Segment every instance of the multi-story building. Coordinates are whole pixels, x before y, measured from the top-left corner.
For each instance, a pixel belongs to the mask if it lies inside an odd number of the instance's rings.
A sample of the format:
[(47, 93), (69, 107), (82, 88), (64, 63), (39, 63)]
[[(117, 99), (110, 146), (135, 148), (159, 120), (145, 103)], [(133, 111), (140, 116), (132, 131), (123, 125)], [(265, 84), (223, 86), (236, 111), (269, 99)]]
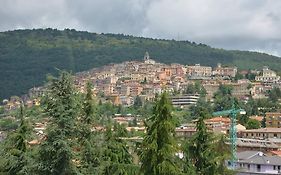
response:
[(229, 84), (233, 87), (232, 91), (232, 95), (235, 97), (240, 98), (247, 96), (251, 95), (250, 94), (250, 92), (249, 83), (245, 82), (241, 82), (236, 83), (233, 83)]
[(174, 75), (183, 76), (186, 72), (184, 71), (186, 71), (182, 65), (178, 64), (171, 64), (170, 68), (171, 66), (171, 71), (172, 75)]
[(118, 82), (118, 77), (116, 76), (111, 76), (106, 78), (105, 77), (105, 82), (108, 84), (116, 84), (117, 80)]
[(189, 78), (194, 79), (201, 79), (206, 77), (210, 77), (212, 74), (212, 68), (207, 66), (200, 66), (200, 64), (196, 64), (193, 66), (187, 66), (187, 76), (188, 74)]
[(266, 125), (267, 127), (280, 128), (280, 129), (279, 129), (281, 133), (281, 113), (281, 112), (267, 112), (266, 115)]
[(215, 93), (216, 92), (217, 92), (219, 88), (219, 84), (217, 83), (210, 82), (210, 83), (208, 82), (206, 83), (204, 83), (203, 86), (207, 93), (206, 96), (207, 99), (210, 100), (212, 99)]
[(255, 83), (251, 83), (251, 87), (252, 86), (250, 90), (250, 91), (252, 98), (257, 99), (266, 98), (266, 93), (268, 89), (267, 88), (262, 82), (253, 82)]
[(206, 97), (208, 98), (206, 99), (212, 99), (214, 95), (218, 90), (220, 85), (227, 85), (232, 87), (232, 95), (235, 97), (240, 98), (245, 97), (250, 95), (250, 91), (249, 84), (248, 82), (241, 82), (233, 83), (225, 80), (218, 82), (220, 81), (216, 81), (210, 80), (211, 81), (207, 81), (203, 82), (203, 86), (205, 89), (207, 93)]
[(221, 117), (216, 117), (208, 119), (207, 119), (204, 121), (208, 129), (216, 133), (222, 133), (227, 134), (228, 130), (229, 130), (231, 121), (230, 118), (226, 117), (219, 116)]
[(196, 128), (194, 127), (179, 127), (175, 129), (176, 135), (178, 137), (184, 137), (189, 138), (193, 136), (196, 132)]
[(132, 96), (136, 96), (140, 95), (143, 89), (143, 87), (138, 83), (134, 83), (136, 84), (131, 84), (130, 87), (130, 95)]
[(281, 128), (262, 128), (258, 129), (254, 129), (241, 131), (241, 136), (242, 138), (259, 139), (263, 139), (276, 138), (281, 139)]
[(266, 83), (271, 83), (276, 82), (280, 80), (280, 76), (277, 76), (276, 72), (272, 70), (271, 70), (266, 66), (265, 66), (262, 71), (262, 75), (261, 76), (257, 76), (256, 75), (255, 80), (258, 81)]
[(98, 87), (100, 91), (104, 93), (105, 95), (109, 95), (113, 93), (114, 93), (115, 85), (116, 84), (100, 84)]
[(245, 151), (262, 151), (266, 153), (270, 153), (272, 151), (277, 151), (279, 148), (278, 144), (277, 144), (270, 140), (258, 139), (241, 138), (237, 138), (237, 143), (236, 141), (237, 146), (237, 150), (238, 152)]
[(129, 96), (130, 94), (130, 86), (129, 86), (126, 84), (121, 84), (120, 90), (120, 94), (124, 96)]
[(133, 82), (129, 82), (121, 84), (121, 86), (120, 91), (121, 95), (130, 96), (135, 96), (140, 95), (143, 89), (143, 88), (139, 83)]
[(224, 77), (228, 77), (232, 78), (236, 76), (237, 72), (237, 67), (222, 67), (220, 63), (218, 63), (217, 67), (214, 69), (213, 74), (213, 75), (218, 76)]
[(172, 104), (173, 106), (182, 107), (190, 105), (195, 105), (200, 97), (200, 95), (198, 94), (188, 94), (179, 96), (174, 96), (171, 98)]

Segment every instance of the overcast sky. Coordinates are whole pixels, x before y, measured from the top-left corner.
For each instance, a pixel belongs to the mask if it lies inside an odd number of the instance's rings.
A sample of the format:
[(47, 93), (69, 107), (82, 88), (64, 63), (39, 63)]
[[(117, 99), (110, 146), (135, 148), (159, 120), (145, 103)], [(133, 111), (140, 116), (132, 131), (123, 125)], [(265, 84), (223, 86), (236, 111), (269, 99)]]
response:
[(71, 28), (78, 30), (101, 33), (121, 33), (147, 37), (170, 39), (194, 41), (198, 43), (204, 43), (214, 47), (230, 49), (251, 50), (269, 53), (275, 55), (281, 56), (281, 0), (0, 0), (0, 31), (4, 31), (17, 29), (48, 28), (48, 27), (60, 29)]

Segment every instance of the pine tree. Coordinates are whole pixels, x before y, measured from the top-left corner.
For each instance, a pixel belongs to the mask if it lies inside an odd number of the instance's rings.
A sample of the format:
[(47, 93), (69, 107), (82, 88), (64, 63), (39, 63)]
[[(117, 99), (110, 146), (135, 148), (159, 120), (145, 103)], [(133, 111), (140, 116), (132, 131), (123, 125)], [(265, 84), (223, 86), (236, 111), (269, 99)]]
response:
[(61, 72), (59, 78), (52, 78), (48, 88), (47, 92), (44, 97), (43, 102), (44, 112), (50, 119), (47, 130), (46, 140), (40, 145), (38, 159), (38, 174), (54, 175), (59, 174), (63, 175), (70, 174), (76, 174), (75, 162), (74, 157), (73, 150), (72, 146), (75, 139), (75, 120), (78, 114), (77, 102), (77, 93), (74, 87), (72, 78), (70, 74), (66, 72)]
[(214, 111), (228, 110), (229, 109), (232, 107), (233, 103), (236, 99), (233, 98), (232, 93), (232, 89), (234, 89), (230, 86), (224, 85), (220, 85), (218, 90), (214, 95)]
[(1, 165), (0, 173), (5, 173), (10, 175), (19, 174), (28, 174), (27, 163), (28, 165), (27, 150), (27, 137), (30, 133), (30, 128), (25, 118), (25, 116), (23, 104), (22, 105), (21, 103), (19, 116), (20, 120), (20, 124), (17, 130), (8, 137), (4, 146), (4, 151), (7, 153), (1, 158), (5, 159), (5, 165), (2, 167)]
[(208, 133), (207, 128), (204, 122), (204, 113), (202, 113), (199, 118), (196, 125), (196, 131), (197, 131), (195, 135), (190, 142), (188, 142), (186, 150), (188, 152), (185, 152), (186, 160), (191, 160), (195, 169), (196, 169), (196, 174), (203, 175), (207, 174), (214, 175), (216, 170), (216, 164), (214, 161), (214, 155), (212, 152), (211, 143), (212, 145), (212, 139), (210, 133)]
[(113, 134), (112, 129), (111, 124), (106, 127), (104, 151), (103, 156), (104, 159), (102, 163), (103, 169), (102, 174), (109, 175), (135, 175), (139, 172), (139, 168), (138, 166), (133, 164), (132, 157), (132, 156), (129, 152), (125, 142), (119, 138), (121, 137), (119, 136), (123, 136), (122, 131), (118, 131), (119, 129), (123, 130), (122, 127), (114, 127), (118, 130), (116, 131), (115, 129)]
[(94, 115), (96, 111), (95, 110), (93, 97), (92, 90), (92, 85), (89, 81), (86, 86), (86, 96), (84, 102), (83, 108), (84, 114), (83, 120), (85, 124), (92, 124), (95, 118), (95, 116)]
[(167, 92), (164, 92), (156, 103), (154, 107), (153, 116), (148, 120), (152, 123), (147, 129), (147, 134), (144, 139), (142, 145), (142, 152), (140, 158), (142, 163), (141, 167), (141, 171), (146, 175), (176, 175), (180, 173), (178, 165), (177, 167), (175, 154), (177, 150), (177, 146), (176, 141), (174, 135), (175, 129), (175, 125), (171, 113), (171, 104), (167, 96)]
[(137, 95), (134, 101), (134, 108), (137, 109), (141, 107), (142, 107), (143, 104), (141, 98), (138, 96)]
[(231, 153), (230, 146), (226, 144), (226, 140), (225, 135), (220, 135), (214, 139), (213, 146), (213, 153), (215, 153), (216, 154), (214, 159), (217, 164), (216, 173), (214, 174), (219, 175), (231, 175), (235, 173), (233, 171), (228, 169), (226, 165), (226, 161), (230, 159), (231, 157)]
[(208, 132), (208, 130), (204, 121), (206, 117), (205, 112), (201, 111), (199, 114), (199, 118), (196, 125), (196, 133), (186, 144), (184, 150), (184, 165), (185, 163), (184, 169), (186, 174), (207, 175), (205, 174), (211, 175), (222, 174), (224, 175), (233, 174), (233, 172), (228, 170), (224, 162), (229, 158), (230, 152), (230, 147), (225, 144), (225, 140), (223, 136), (219, 138), (215, 137), (212, 133)]
[(207, 118), (211, 117), (212, 109), (211, 103), (208, 101), (207, 101), (203, 98), (199, 98), (196, 104), (197, 105), (193, 105), (190, 107), (191, 115), (192, 118), (197, 118), (199, 116), (203, 113), (206, 118)]
[(84, 98), (82, 112), (82, 114), (80, 118), (80, 125), (79, 130), (80, 128), (80, 134), (78, 139), (80, 144), (81, 150), (81, 168), (84, 174), (85, 173), (89, 173), (98, 167), (100, 162), (99, 157), (99, 151), (97, 147), (95, 147), (94, 135), (96, 134), (91, 131), (91, 130), (94, 124), (96, 111), (94, 106), (94, 102), (92, 92), (92, 86), (90, 82), (88, 82), (86, 86), (86, 94)]

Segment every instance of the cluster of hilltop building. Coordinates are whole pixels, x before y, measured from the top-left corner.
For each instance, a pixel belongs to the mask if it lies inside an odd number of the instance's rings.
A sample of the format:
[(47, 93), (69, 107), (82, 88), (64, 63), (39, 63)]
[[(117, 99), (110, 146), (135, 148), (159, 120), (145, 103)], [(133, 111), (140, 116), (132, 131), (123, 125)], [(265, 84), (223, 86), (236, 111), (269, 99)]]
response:
[[(214, 68), (207, 66), (202, 66), (199, 64), (191, 65), (171, 64), (169, 65), (157, 62), (150, 58), (148, 53), (146, 51), (143, 61), (129, 61), (118, 64), (111, 64), (100, 68), (96, 68), (86, 72), (82, 72), (76, 75), (75, 82), (77, 86), (82, 92), (85, 91), (85, 85), (89, 80), (94, 86), (93, 93), (108, 98), (113, 104), (128, 106), (132, 105), (137, 95), (144, 100), (153, 100), (156, 94), (158, 94), (164, 91), (177, 92), (173, 94), (181, 94), (171, 98), (180, 99), (183, 101), (182, 105), (188, 105), (197, 94), (184, 94), (186, 89), (189, 84), (193, 84), (197, 81), (200, 81), (207, 93), (206, 98), (212, 100), (213, 95), (218, 89), (221, 84), (233, 86), (232, 95), (238, 98), (247, 99), (250, 95), (254, 98), (266, 98), (266, 92), (276, 86), (280, 87), (281, 83), (280, 78), (276, 73), (265, 66), (262, 71), (251, 71), (252, 74), (257, 74), (255, 81), (251, 81), (245, 78), (233, 81), (237, 74), (237, 67), (226, 67), (219, 64)], [(250, 73), (249, 71), (238, 72), (246, 78), (246, 74)]]
[[(164, 91), (175, 92), (174, 94), (182, 94), (178, 95), (172, 96), (173, 105), (184, 106), (195, 103), (198, 98), (198, 94), (186, 94), (184, 93), (188, 85), (199, 81), (206, 91), (206, 98), (211, 101), (213, 96), (221, 84), (233, 86), (232, 95), (240, 99), (246, 99), (250, 96), (254, 98), (266, 98), (267, 93), (266, 92), (274, 87), (280, 87), (281, 85), (280, 77), (273, 71), (266, 67), (259, 71), (254, 70), (250, 71), (240, 71), (239, 74), (245, 77), (236, 81), (233, 81), (238, 72), (237, 68), (224, 66), (217, 64), (217, 67), (213, 68), (209, 66), (202, 66), (199, 64), (191, 65), (171, 64), (169, 65), (157, 62), (149, 57), (148, 51), (146, 52), (143, 61), (129, 61), (118, 64), (110, 64), (102, 67), (75, 74), (75, 84), (81, 92), (84, 92), (87, 82), (90, 81), (93, 85), (93, 93), (101, 98), (101, 100), (108, 100), (117, 105), (131, 106), (138, 95), (143, 101), (147, 100), (149, 101), (154, 99), (155, 94), (159, 94)], [(45, 87), (36, 87), (29, 90), (26, 102), (30, 105), (34, 104), (38, 104), (38, 101), (30, 100), (35, 98), (43, 93)], [(15, 99), (5, 100), (6, 108), (14, 108), (17, 104)], [(251, 81), (245, 78), (248, 73), (255, 74), (255, 81)]]

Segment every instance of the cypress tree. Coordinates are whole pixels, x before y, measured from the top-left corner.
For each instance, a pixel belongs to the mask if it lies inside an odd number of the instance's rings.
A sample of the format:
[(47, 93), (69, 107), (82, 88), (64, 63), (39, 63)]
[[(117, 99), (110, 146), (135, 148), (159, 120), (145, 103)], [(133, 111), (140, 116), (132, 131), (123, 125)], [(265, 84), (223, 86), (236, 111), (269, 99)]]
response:
[(164, 92), (156, 103), (153, 110), (153, 116), (148, 121), (152, 123), (147, 129), (147, 133), (143, 141), (142, 146), (142, 152), (140, 156), (141, 162), (142, 162), (141, 169), (144, 175), (175, 175), (180, 174), (180, 170), (176, 163), (176, 159), (175, 154), (177, 151), (177, 146), (176, 141), (174, 136), (175, 132), (175, 125), (171, 113), (171, 103), (168, 98), (166, 92)]

